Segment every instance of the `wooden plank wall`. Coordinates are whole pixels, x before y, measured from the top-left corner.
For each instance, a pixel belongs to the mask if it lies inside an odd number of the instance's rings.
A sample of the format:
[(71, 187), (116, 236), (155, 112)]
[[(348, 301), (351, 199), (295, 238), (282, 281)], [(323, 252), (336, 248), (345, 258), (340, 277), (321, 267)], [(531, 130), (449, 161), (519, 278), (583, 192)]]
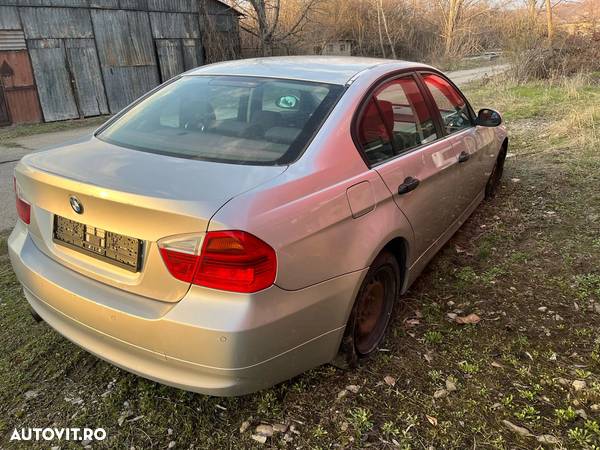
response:
[[(0, 30), (21, 27), (18, 23), (20, 17), (38, 88), (44, 119), (50, 121), (92, 116), (117, 112), (160, 83), (180, 73), (205, 63), (205, 50), (202, 44), (202, 29), (205, 22), (199, 15), (198, 0), (0, 0)], [(218, 2), (204, 0), (207, 7), (202, 10), (219, 14), (228, 14)], [(237, 22), (237, 17), (231, 13), (231, 23)], [(221, 21), (230, 19), (220, 17)]]
[(111, 112), (117, 112), (142, 95), (157, 85), (160, 81), (149, 17), (146, 12), (118, 10), (92, 10), (92, 17), (108, 101)]
[(204, 58), (201, 37), (200, 26), (197, 14), (181, 13), (150, 12), (149, 14), (156, 45), (161, 77), (163, 82), (185, 71), (203, 64)]
[(65, 49), (60, 39), (40, 39), (28, 41), (28, 45), (33, 68), (36, 78), (39, 97), (45, 122), (70, 119), (80, 117), (71, 85), (71, 77), (68, 69)]
[(21, 27), (17, 8), (9, 6), (0, 6), (0, 30), (17, 30), (21, 29)]
[(42, 39), (46, 38), (50, 39), (69, 38), (93, 38), (94, 34), (92, 28), (89, 11), (81, 8), (63, 8), (41, 7), (23, 7), (19, 8), (24, 32), (27, 39)]
[(102, 75), (94, 41), (93, 39), (65, 39), (64, 42), (68, 66), (74, 83), (75, 98), (79, 109), (80, 117), (87, 117), (107, 114), (110, 112), (104, 89)]

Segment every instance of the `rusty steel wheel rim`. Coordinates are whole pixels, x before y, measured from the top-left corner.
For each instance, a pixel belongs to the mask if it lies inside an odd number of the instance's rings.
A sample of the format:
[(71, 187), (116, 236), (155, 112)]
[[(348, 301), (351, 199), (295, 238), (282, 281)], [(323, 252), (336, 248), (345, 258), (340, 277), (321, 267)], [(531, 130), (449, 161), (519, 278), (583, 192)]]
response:
[(362, 355), (366, 355), (374, 350), (382, 339), (386, 327), (392, 310), (395, 287), (392, 267), (383, 266), (375, 273), (362, 291), (357, 308), (354, 335), (354, 339), (357, 352)]
[(494, 166), (490, 175), (489, 186), (489, 193), (494, 193), (498, 187), (500, 183), (503, 173), (504, 164), (505, 158), (505, 154), (500, 154)]
[(497, 162), (494, 167), (493, 170), (492, 176), (493, 180), (493, 186), (495, 190), (498, 186), (500, 182), (502, 174), (501, 171), (501, 167), (499, 167), (499, 162)]

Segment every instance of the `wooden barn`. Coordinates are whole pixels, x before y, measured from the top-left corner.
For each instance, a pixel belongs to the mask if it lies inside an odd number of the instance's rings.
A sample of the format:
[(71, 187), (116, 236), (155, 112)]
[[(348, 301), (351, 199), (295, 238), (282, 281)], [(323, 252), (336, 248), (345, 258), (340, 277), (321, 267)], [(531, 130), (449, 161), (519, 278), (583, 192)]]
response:
[(219, 0), (0, 0), (0, 126), (15, 123), (48, 122), (116, 113), (132, 101), (162, 82), (186, 70), (211, 62), (239, 57), (239, 13)]

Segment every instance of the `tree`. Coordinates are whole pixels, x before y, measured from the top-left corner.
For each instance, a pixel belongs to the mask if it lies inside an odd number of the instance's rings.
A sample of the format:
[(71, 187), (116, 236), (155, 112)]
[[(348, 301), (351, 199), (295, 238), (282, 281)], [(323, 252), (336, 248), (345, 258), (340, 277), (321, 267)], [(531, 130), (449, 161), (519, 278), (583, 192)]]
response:
[[(244, 30), (256, 37), (259, 43), (259, 53), (263, 56), (273, 55), (274, 48), (288, 39), (299, 34), (310, 19), (319, 12), (319, 7), (328, 0), (286, 0), (283, 5), (281, 0), (249, 0), (236, 2), (236, 7), (244, 12), (250, 23)], [(291, 21), (283, 21), (282, 17), (287, 17)]]
[(472, 26), (476, 18), (488, 14), (491, 8), (485, 0), (435, 0), (438, 12), (442, 22), (440, 31), (443, 40), (444, 56), (446, 57), (456, 55), (463, 52), (466, 38), (476, 36)]
[(538, 18), (539, 11), (543, 8), (543, 4), (544, 0), (525, 0), (527, 15), (528, 20), (531, 25), (535, 26)]
[(551, 0), (545, 0), (546, 10), (547, 31), (547, 35), (550, 46), (552, 43), (554, 32), (553, 16), (552, 11), (553, 5), (551, 4)]
[(395, 47), (392, 41), (389, 30), (385, 11), (383, 7), (383, 0), (377, 0), (376, 6), (377, 10), (378, 28), (380, 43), (383, 55), (385, 58), (385, 50), (383, 42), (382, 31), (382, 25), (385, 32), (391, 53), (393, 59), (396, 59)]

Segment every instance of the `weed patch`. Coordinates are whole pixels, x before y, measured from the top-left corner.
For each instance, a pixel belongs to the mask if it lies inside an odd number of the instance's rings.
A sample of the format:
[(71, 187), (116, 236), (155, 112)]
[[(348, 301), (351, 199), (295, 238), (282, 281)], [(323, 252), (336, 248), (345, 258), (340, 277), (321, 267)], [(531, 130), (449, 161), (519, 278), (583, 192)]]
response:
[[(475, 107), (492, 106), (503, 112), (510, 134), (509, 153), (503, 183), (496, 197), (482, 205), (435, 258), (403, 299), (411, 311), (421, 310), (423, 316), (410, 327), (400, 313), (394, 319), (383, 350), (351, 372), (324, 365), (268, 390), (238, 398), (213, 398), (169, 388), (131, 375), (98, 359), (68, 342), (44, 324), (35, 325), (6, 257), (5, 236), (0, 243), (0, 447), (15, 447), (7, 440), (15, 426), (100, 426), (107, 429), (108, 440), (93, 447), (165, 448), (174, 441), (178, 448), (251, 448), (260, 446), (251, 436), (262, 422), (279, 426), (265, 447), (314, 448), (530, 448), (549, 446), (578, 449), (600, 447), (600, 281), (597, 263), (600, 259), (600, 162), (598, 134), (600, 87), (582, 78), (521, 85), (506, 82), (472, 85), (466, 90)], [(460, 325), (450, 318), (475, 313), (482, 319), (478, 324)]]

